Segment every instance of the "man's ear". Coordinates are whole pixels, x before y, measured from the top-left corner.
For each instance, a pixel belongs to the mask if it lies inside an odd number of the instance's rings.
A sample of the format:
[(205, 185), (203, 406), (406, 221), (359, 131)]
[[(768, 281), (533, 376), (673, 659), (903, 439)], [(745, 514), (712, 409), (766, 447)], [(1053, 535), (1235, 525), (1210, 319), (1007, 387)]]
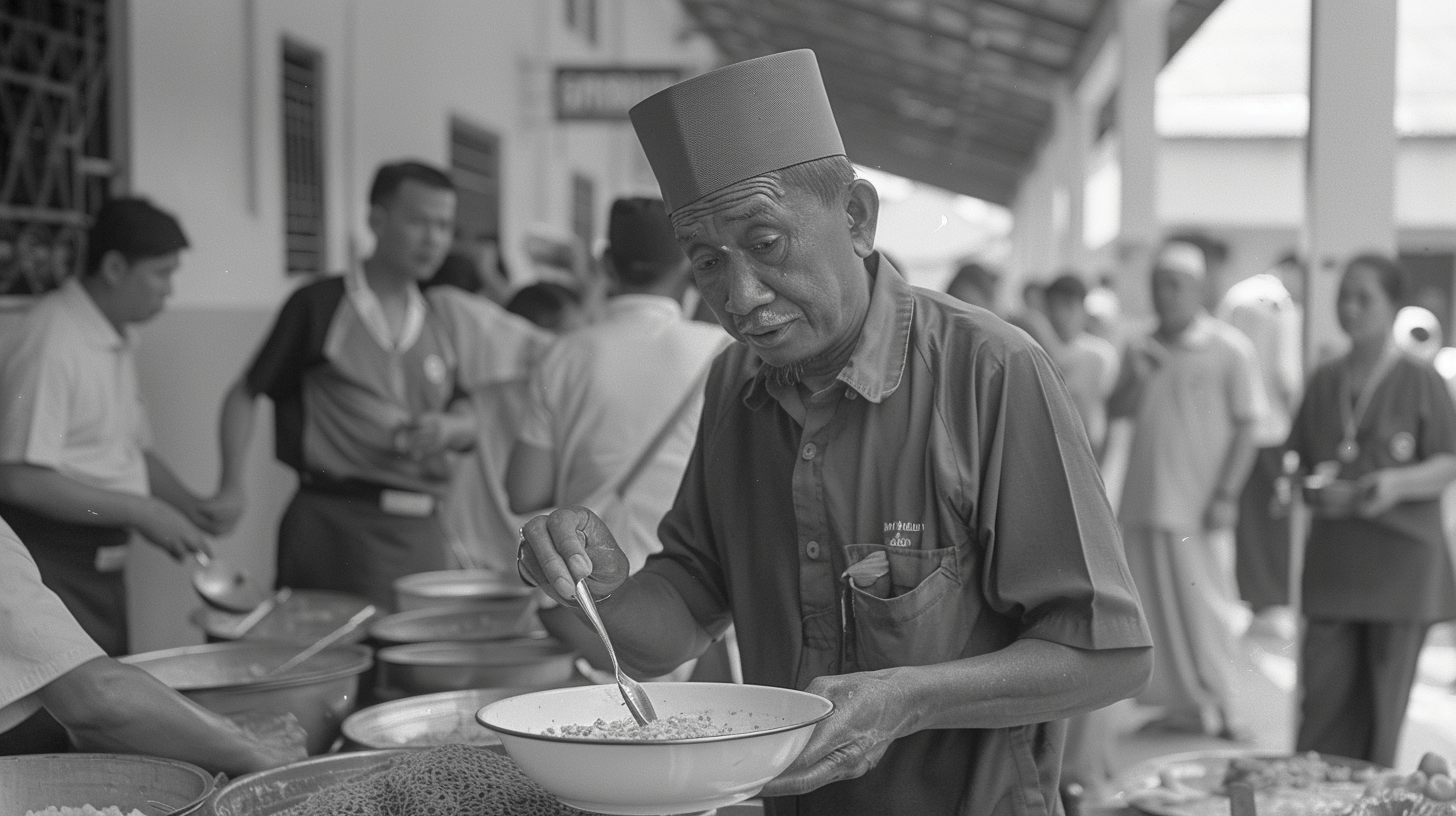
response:
[(372, 204), (369, 209), (367, 219), (367, 223), (371, 231), (377, 237), (381, 231), (384, 223), (388, 216), (385, 206), (378, 204)]
[(95, 274), (109, 286), (114, 287), (119, 286), (130, 272), (131, 265), (120, 251), (112, 250), (103, 254)]
[(878, 193), (872, 184), (864, 179), (854, 179), (849, 186), (845, 208), (851, 238), (856, 254), (862, 258), (868, 257), (874, 250), (879, 204)]

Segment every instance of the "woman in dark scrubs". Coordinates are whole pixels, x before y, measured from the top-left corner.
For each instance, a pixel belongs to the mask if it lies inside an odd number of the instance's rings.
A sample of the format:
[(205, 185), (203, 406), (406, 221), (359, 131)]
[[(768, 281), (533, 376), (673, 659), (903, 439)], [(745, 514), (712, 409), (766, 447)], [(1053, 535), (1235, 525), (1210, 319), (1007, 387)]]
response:
[(1338, 291), (1337, 320), (1351, 342), (1349, 353), (1318, 368), (1311, 377), (1288, 443), (1299, 454), (1306, 477), (1306, 499), (1314, 513), (1304, 559), (1302, 610), (1308, 622), (1301, 658), (1304, 692), (1296, 747), (1392, 765), (1425, 634), (1432, 623), (1456, 617), (1456, 581), (1441, 522), (1440, 494), (1456, 477), (1456, 408), (1443, 380), (1431, 366), (1396, 349), (1391, 328), (1404, 291), (1404, 273), (1394, 261), (1379, 255), (1360, 255), (1348, 262)]

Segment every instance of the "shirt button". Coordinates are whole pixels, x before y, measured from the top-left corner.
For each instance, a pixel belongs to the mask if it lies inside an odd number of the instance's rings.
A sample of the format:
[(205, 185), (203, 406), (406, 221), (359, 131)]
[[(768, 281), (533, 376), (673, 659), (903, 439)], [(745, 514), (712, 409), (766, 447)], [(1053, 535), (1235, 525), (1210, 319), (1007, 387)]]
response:
[(816, 541), (810, 541), (806, 544), (805, 551), (808, 558), (812, 560), (817, 560), (820, 556), (820, 544)]
[(812, 460), (817, 454), (818, 449), (815, 443), (810, 442), (804, 445), (801, 452), (802, 458), (806, 460)]

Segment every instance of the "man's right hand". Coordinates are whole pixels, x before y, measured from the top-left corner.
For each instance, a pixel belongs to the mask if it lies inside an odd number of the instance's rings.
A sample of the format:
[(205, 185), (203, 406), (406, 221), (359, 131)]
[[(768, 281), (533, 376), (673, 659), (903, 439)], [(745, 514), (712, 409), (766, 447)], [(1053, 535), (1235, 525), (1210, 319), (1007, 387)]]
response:
[(212, 535), (226, 535), (234, 529), (244, 512), (247, 500), (241, 490), (231, 490), (221, 489), (211, 498), (198, 503), (197, 512), (201, 519), (193, 519), (196, 524)]
[(180, 561), (192, 553), (212, 554), (205, 534), (179, 511), (161, 500), (149, 497), (139, 499), (142, 503), (132, 525), (139, 534), (168, 553), (175, 559)]
[(628, 578), (628, 560), (604, 522), (589, 509), (577, 506), (560, 508), (548, 515), (533, 517), (522, 529), (523, 544), (519, 554), (519, 565), (525, 576), (559, 602), (572, 603), (575, 582), (584, 577), (595, 598), (602, 598), (615, 590)]

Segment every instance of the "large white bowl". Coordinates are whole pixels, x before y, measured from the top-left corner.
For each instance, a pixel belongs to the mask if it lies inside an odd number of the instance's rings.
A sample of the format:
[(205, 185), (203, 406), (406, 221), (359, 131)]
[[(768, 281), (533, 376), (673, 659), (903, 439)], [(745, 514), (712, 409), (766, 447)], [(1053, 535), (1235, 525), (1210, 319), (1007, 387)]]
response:
[(691, 682), (646, 684), (647, 691), (660, 718), (678, 714), (708, 713), (716, 723), (744, 728), (742, 732), (716, 737), (650, 741), (602, 740), (546, 735), (547, 728), (630, 718), (615, 684), (550, 690), (516, 696), (484, 706), (476, 715), (479, 722), (499, 735), (507, 753), (530, 778), (565, 803), (584, 810), (607, 814), (680, 814), (726, 806), (754, 796), (797, 757), (809, 739), (815, 724), (832, 714), (833, 702), (808, 692), (761, 686)]

